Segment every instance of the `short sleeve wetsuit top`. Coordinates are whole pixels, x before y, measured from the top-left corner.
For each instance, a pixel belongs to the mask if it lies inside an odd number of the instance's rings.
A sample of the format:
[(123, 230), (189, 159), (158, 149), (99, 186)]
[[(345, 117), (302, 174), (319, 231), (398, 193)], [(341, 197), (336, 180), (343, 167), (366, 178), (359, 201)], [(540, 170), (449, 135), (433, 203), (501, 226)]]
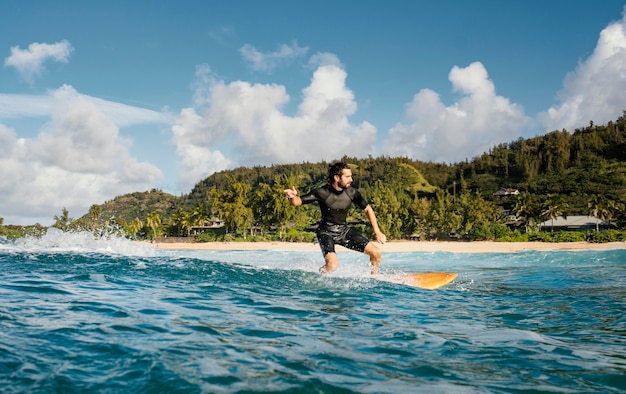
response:
[(346, 220), (349, 209), (353, 203), (362, 209), (366, 208), (368, 204), (359, 191), (353, 187), (349, 187), (339, 191), (328, 184), (300, 197), (303, 204), (318, 202), (320, 207), (322, 218), (317, 231), (317, 237), (324, 256), (328, 253), (335, 252), (335, 243), (357, 251), (363, 252), (369, 240), (347, 224)]

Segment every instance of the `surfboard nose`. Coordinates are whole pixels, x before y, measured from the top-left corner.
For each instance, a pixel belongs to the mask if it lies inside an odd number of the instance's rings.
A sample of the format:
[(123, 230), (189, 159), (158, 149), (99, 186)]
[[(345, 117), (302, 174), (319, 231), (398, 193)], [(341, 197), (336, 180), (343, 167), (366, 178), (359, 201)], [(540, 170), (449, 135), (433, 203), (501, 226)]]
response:
[(415, 287), (432, 290), (439, 288), (448, 284), (457, 278), (458, 274), (449, 272), (427, 272), (423, 273), (402, 274), (396, 275), (381, 275), (377, 277), (378, 279), (394, 283)]

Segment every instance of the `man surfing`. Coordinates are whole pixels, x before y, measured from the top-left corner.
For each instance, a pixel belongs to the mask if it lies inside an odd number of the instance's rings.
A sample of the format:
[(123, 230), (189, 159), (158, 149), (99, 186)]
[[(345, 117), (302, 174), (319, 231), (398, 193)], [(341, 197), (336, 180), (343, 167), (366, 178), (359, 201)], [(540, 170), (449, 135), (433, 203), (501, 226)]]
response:
[(310, 203), (318, 202), (322, 216), (319, 226), (316, 232), (320, 247), (325, 259), (325, 265), (319, 269), (321, 273), (331, 273), (338, 267), (338, 261), (335, 249), (336, 244), (367, 254), (372, 267), (370, 274), (374, 275), (378, 273), (381, 257), (381, 253), (377, 244), (369, 240), (347, 224), (346, 219), (349, 209), (353, 203), (363, 209), (372, 227), (376, 241), (383, 245), (386, 241), (386, 237), (379, 229), (374, 211), (357, 189), (350, 186), (353, 181), (351, 168), (345, 163), (335, 163), (329, 167), (328, 184), (299, 197), (294, 186), (284, 191), (292, 206), (299, 206)]

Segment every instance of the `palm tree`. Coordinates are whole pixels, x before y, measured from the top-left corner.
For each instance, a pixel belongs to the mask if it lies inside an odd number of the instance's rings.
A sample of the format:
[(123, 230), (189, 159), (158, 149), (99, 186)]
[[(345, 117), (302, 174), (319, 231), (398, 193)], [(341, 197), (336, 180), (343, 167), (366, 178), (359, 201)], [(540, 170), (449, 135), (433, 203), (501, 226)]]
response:
[[(250, 200), (254, 218), (254, 223), (261, 227), (262, 231), (269, 229), (269, 227), (277, 222), (274, 218), (273, 212), (275, 208), (274, 200), (274, 191), (270, 185), (266, 183), (259, 183), (258, 187), (253, 192)], [(284, 200), (284, 196), (282, 192), (278, 196)]]
[(243, 182), (239, 182), (233, 177), (228, 177), (229, 185), (227, 190), (221, 191), (214, 187), (211, 189), (212, 195), (212, 199), (216, 213), (219, 217), (225, 221), (227, 228), (243, 235), (245, 240), (247, 230), (253, 225), (254, 221), (253, 210), (249, 205), (248, 193), (252, 186)]
[(588, 211), (588, 215), (596, 217), (596, 231), (599, 231), (599, 223), (600, 217), (599, 219), (600, 214), (605, 208), (605, 199), (601, 196), (597, 194), (592, 196), (587, 205)]
[(143, 222), (137, 217), (131, 222), (130, 226), (129, 226), (133, 236), (135, 239), (137, 233), (143, 226)]
[(98, 205), (94, 204), (89, 208), (88, 215), (93, 223), (96, 223), (100, 216), (102, 212), (102, 208)]
[(73, 219), (69, 217), (69, 212), (65, 207), (62, 209), (62, 213), (60, 217), (56, 215), (54, 217), (55, 222), (53, 225), (53, 227), (61, 229), (63, 231), (68, 231), (73, 220)]
[(181, 231), (185, 231), (186, 236), (189, 236), (190, 234), (192, 224), (191, 221), (191, 216), (181, 208), (178, 208), (172, 217), (172, 225), (177, 228), (177, 235), (179, 236), (181, 235)]
[(189, 218), (190, 224), (200, 226), (204, 225), (208, 221), (209, 217), (206, 207), (202, 203), (198, 203)]
[(618, 204), (614, 200), (610, 200), (606, 198), (603, 198), (603, 204), (601, 204), (597, 213), (599, 219), (606, 222), (610, 224), (616, 214), (620, 209)]
[(518, 217), (523, 218), (525, 225), (525, 230), (527, 233), (530, 229), (530, 225), (537, 217), (537, 205), (532, 195), (528, 192), (524, 192), (519, 194), (517, 198), (514, 206), (511, 212)]
[(566, 211), (569, 206), (564, 200), (562, 196), (555, 194), (548, 194), (547, 199), (543, 202), (542, 207), (541, 214), (543, 218), (547, 219), (551, 219), (551, 232), (553, 232), (554, 227), (553, 223), (555, 218), (562, 216), (566, 219), (567, 215)]
[(146, 223), (153, 231), (153, 239), (155, 239), (157, 235), (156, 229), (162, 224), (162, 219), (160, 215), (155, 211), (153, 211), (148, 214), (147, 218)]

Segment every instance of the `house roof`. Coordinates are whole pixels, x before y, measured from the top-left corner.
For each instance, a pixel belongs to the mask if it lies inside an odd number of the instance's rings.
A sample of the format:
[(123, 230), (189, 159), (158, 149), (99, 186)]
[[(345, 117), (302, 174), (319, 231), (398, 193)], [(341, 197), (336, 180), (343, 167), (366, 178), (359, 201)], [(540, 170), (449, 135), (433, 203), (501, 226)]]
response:
[(538, 226), (545, 227), (595, 227), (597, 222), (598, 225), (605, 226), (610, 224), (601, 220), (594, 216), (569, 216), (565, 219), (562, 215), (553, 220), (549, 219)]
[(519, 195), (519, 191), (518, 189), (510, 188), (500, 188), (499, 190), (492, 194), (498, 196), (518, 195)]

